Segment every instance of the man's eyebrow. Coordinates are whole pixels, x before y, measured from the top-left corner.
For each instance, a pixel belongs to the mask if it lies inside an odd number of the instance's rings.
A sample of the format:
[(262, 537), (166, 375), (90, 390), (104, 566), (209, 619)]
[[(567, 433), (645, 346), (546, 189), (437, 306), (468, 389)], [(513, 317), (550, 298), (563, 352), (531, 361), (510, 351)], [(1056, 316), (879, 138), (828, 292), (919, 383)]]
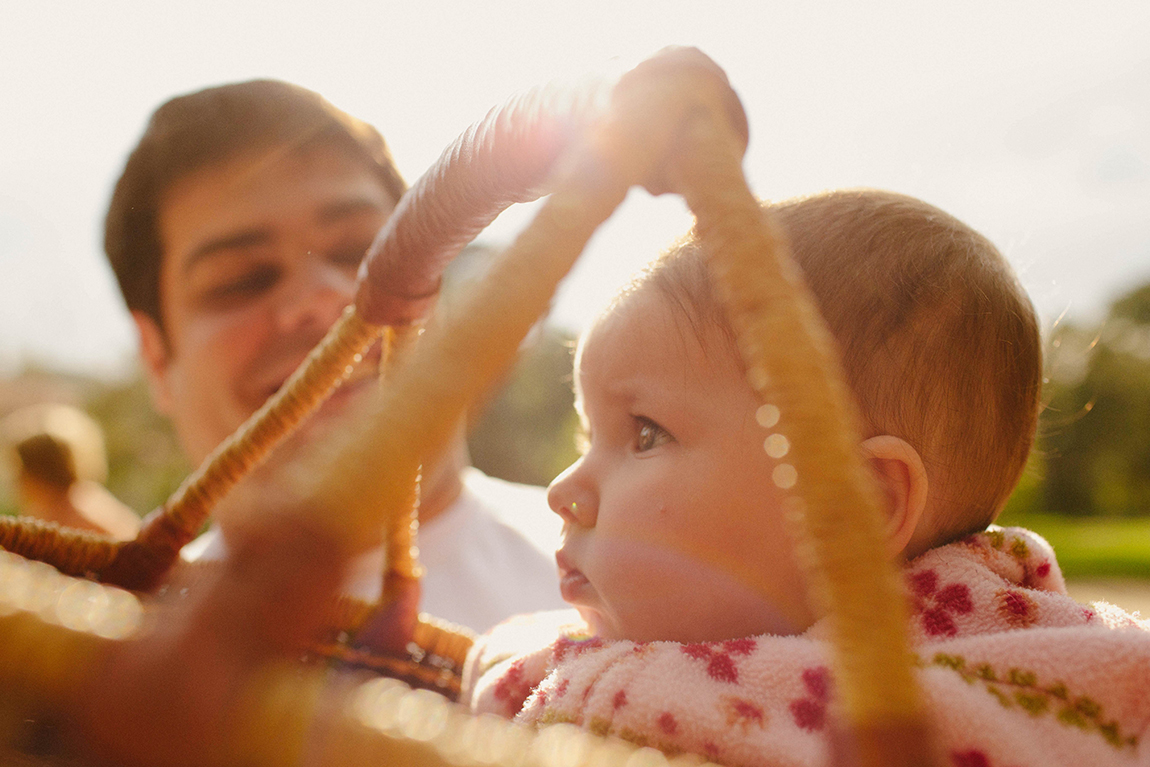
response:
[(378, 213), (383, 210), (378, 201), (367, 197), (356, 197), (338, 201), (322, 206), (317, 213), (317, 218), (320, 223), (329, 223), (353, 216), (368, 213)]
[(272, 238), (271, 230), (264, 229), (251, 229), (232, 233), (207, 241), (192, 251), (184, 262), (183, 271), (186, 276), (198, 262), (221, 252), (256, 246), (268, 243)]
[[(191, 252), (183, 265), (183, 270), (186, 275), (196, 263), (221, 252), (266, 244), (273, 239), (273, 233), (270, 229), (256, 228), (227, 234), (204, 243)], [(316, 217), (321, 224), (329, 224), (361, 214), (381, 212), (382, 208), (378, 201), (365, 196), (339, 200), (325, 205), (318, 210)]]

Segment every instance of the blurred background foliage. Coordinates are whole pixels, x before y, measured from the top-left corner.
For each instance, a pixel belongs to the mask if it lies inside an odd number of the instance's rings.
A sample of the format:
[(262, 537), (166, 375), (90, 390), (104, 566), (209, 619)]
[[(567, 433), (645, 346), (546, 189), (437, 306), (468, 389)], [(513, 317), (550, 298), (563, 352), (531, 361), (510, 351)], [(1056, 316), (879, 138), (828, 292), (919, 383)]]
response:
[[(1098, 324), (1058, 323), (1045, 341), (1047, 378), (1037, 444), (1026, 472), (1001, 519), (1001, 524), (1020, 524), (1039, 531), (1053, 543), (1067, 576), (1120, 575), (1150, 578), (1150, 282), (1115, 300), (1106, 318)], [(492, 475), (519, 482), (545, 484), (575, 459), (574, 433), (578, 422), (572, 407), (571, 368), (575, 338), (567, 331), (546, 325), (537, 330), (501, 391), (474, 418), (469, 443), (475, 465)], [(105, 429), (109, 461), (109, 489), (142, 514), (159, 505), (190, 470), (178, 450), (168, 422), (152, 410), (146, 386), (139, 375), (125, 381), (107, 382), (33, 367), (0, 384), (0, 416), (26, 403), (57, 400), (85, 408)], [(13, 511), (9, 482), (0, 493), (0, 510)]]
[(578, 425), (572, 386), (572, 367), (575, 338), (569, 332), (545, 326), (523, 353), (503, 389), (487, 406), (469, 432), (469, 447), (474, 465), (488, 474), (512, 481), (545, 486), (577, 458), (575, 436)]
[(1098, 325), (1058, 323), (1047, 339), (1045, 400), (1036, 447), (1027, 470), (1001, 518), (1001, 524), (1018, 524), (1038, 530), (1053, 544), (1067, 576), (1085, 575), (1150, 577), (1150, 286), (1148, 282), (1120, 297), (1111, 306), (1107, 317)]

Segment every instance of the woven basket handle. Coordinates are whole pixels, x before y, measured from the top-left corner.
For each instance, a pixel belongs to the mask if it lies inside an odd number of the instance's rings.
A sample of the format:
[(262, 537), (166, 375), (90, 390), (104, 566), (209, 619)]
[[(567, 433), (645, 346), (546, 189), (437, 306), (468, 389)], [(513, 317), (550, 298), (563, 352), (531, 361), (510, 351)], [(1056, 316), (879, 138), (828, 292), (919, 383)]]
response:
[(455, 255), (510, 205), (537, 199), (557, 157), (587, 121), (601, 87), (589, 87), (577, 94), (545, 88), (531, 91), (494, 110), (458, 137), (405, 195), (372, 244), (360, 269), (360, 282), (355, 302), (358, 313), (369, 323), (393, 326), (410, 324), (422, 318), (438, 291), (442, 272)]
[[(534, 201), (544, 194), (558, 159), (576, 140), (585, 137), (592, 123), (610, 114), (611, 83), (596, 82), (574, 92), (550, 88), (537, 89), (507, 102), (460, 135), (408, 192), (374, 241), (360, 270), (360, 283), (355, 304), (364, 321), (378, 325), (406, 325), (426, 315), (428, 304), (436, 295), (444, 268), (457, 253), (511, 204)], [(712, 78), (731, 122), (745, 149), (748, 136), (747, 118), (723, 71), (712, 60), (691, 49), (666, 49), (623, 78), (643, 86), (655, 71), (692, 66)], [(655, 194), (666, 190), (656, 178), (647, 186)]]

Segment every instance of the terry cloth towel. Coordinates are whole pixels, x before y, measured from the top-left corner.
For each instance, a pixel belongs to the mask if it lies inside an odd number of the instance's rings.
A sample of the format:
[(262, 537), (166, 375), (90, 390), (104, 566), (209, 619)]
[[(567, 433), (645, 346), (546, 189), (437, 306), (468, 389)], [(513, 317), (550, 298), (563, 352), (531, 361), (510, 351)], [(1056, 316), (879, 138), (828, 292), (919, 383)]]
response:
[[(1085, 607), (1070, 598), (1049, 545), (1034, 533), (1015, 528), (995, 528), (928, 552), (906, 566), (906, 580), (918, 674), (946, 752), (955, 767), (995, 767), (1150, 764), (1150, 624), (1104, 602)], [(834, 695), (824, 621), (797, 637), (761, 636), (704, 644), (610, 641), (588, 636), (582, 627), (559, 628), (559, 621), (578, 617), (569, 611), (513, 619), (479, 640), (465, 670), (463, 700), (475, 710), (497, 713), (526, 724), (571, 723), (671, 753), (691, 752), (729, 766), (827, 765), (829, 758), (827, 708)]]

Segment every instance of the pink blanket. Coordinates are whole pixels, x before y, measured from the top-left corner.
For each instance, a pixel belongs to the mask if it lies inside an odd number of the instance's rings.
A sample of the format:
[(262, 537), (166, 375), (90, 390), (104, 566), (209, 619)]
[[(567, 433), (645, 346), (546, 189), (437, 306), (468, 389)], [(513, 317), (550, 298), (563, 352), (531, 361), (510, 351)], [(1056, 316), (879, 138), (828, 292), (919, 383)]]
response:
[[(1069, 598), (1052, 550), (1040, 537), (1018, 528), (994, 529), (928, 552), (907, 566), (906, 575), (920, 679), (948, 756), (956, 767), (1150, 764), (1150, 746), (1144, 737), (1150, 722), (1150, 624), (1105, 603), (1083, 606)], [(823, 765), (828, 762), (827, 710), (834, 693), (822, 623), (795, 637), (761, 636), (704, 644), (611, 642), (589, 637), (579, 625), (560, 626), (579, 617), (571, 611), (512, 619), (480, 640), (468, 661), (463, 698), (474, 710), (492, 712), (530, 724), (567, 722), (673, 753), (692, 752), (731, 766)]]

